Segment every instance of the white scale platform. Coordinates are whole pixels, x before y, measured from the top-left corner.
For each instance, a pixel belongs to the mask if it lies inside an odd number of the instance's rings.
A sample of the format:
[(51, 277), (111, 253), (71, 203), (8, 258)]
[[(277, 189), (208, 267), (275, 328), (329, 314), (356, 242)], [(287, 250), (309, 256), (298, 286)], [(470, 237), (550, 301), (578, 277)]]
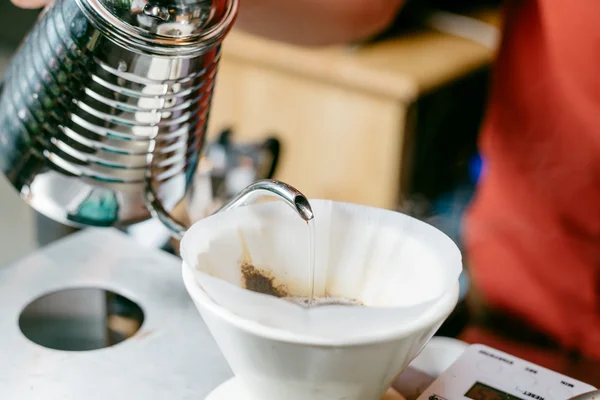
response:
[[(0, 399), (15, 400), (130, 400), (134, 399), (155, 400), (203, 400), (216, 386), (233, 376), (186, 291), (182, 281), (180, 260), (163, 252), (142, 247), (122, 233), (112, 230), (87, 230), (65, 239), (6, 268), (0, 268), (0, 376)], [(121, 294), (136, 302), (143, 309), (145, 316), (144, 323), (135, 336), (115, 346), (99, 350), (80, 352), (57, 351), (41, 347), (28, 340), (21, 332), (18, 323), (20, 311), (33, 300), (48, 293), (67, 288), (82, 288), (86, 287), (101, 288)]]

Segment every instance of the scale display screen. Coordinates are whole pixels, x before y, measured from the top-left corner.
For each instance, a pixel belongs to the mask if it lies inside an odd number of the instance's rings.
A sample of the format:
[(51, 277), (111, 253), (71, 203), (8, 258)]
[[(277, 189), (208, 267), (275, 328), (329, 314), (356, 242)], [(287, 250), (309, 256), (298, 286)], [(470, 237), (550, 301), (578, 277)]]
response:
[(523, 400), (518, 397), (507, 393), (479, 382), (476, 382), (467, 392), (465, 395), (467, 397), (474, 400)]

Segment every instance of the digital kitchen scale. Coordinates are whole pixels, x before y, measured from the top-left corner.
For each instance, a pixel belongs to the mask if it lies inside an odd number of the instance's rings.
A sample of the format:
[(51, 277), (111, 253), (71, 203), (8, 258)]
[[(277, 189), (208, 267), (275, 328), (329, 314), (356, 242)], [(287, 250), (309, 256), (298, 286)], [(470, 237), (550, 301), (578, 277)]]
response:
[(497, 350), (483, 345), (471, 345), (460, 357), (419, 396), (417, 400), (566, 400), (578, 395), (590, 392), (597, 389), (589, 385)]

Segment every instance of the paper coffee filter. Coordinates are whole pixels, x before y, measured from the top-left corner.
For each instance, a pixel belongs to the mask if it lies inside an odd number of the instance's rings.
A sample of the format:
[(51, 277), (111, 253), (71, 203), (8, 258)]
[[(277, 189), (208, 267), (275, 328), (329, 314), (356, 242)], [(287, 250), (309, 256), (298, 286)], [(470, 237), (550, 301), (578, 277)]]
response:
[[(419, 318), (437, 301), (455, 288), (462, 268), (460, 251), (448, 237), (434, 227), (401, 213), (350, 204), (321, 200), (310, 200), (315, 216), (315, 298), (332, 297), (359, 301), (366, 307), (331, 306), (303, 307), (275, 296), (247, 290), (248, 276), (261, 278), (257, 282), (268, 283), (271, 278), (274, 292), (280, 296), (307, 297), (309, 293), (310, 241), (308, 225), (288, 206), (278, 201), (252, 205), (217, 214), (197, 222), (188, 232), (182, 241), (181, 252), (185, 265), (193, 271), (197, 283), (215, 303), (240, 316), (258, 323), (297, 334), (322, 339), (349, 339), (370, 334), (382, 333)], [(257, 275), (248, 275), (248, 268)]]

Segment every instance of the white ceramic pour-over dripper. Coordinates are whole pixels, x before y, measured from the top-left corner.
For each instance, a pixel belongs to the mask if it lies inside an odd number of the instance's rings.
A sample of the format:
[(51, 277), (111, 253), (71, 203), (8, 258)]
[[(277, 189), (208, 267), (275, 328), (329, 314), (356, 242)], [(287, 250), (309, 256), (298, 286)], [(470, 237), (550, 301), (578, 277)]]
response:
[(368, 207), (322, 200), (310, 200), (315, 226), (315, 261), (314, 292), (316, 297), (330, 296), (360, 301), (369, 307), (328, 306), (305, 309), (286, 301), (245, 289), (245, 271), (242, 265), (251, 265), (266, 276), (274, 278), (273, 286), (289, 296), (307, 297), (309, 293), (309, 242), (307, 225), (294, 210), (282, 202), (251, 205), (216, 214), (198, 222), (188, 231), (180, 246), (184, 263), (193, 268), (196, 281), (213, 301), (239, 316), (273, 327), (330, 343), (347, 340), (381, 336), (403, 324), (409, 324), (455, 286), (462, 269), (461, 255), (456, 245), (439, 230), (421, 221), (400, 213)]
[(301, 399), (326, 400), (342, 398), (349, 400), (375, 400), (382, 394), (395, 376), (414, 358), (455, 306), (458, 294), (458, 277), (462, 269), (460, 252), (451, 240), (437, 229), (403, 214), (366, 207), (327, 201), (311, 200), (316, 225), (316, 259), (315, 292), (317, 296), (331, 296), (361, 300), (367, 307), (330, 306), (307, 309), (275, 297), (243, 289), (242, 260), (268, 272), (291, 296), (306, 296), (308, 292), (308, 237), (306, 225), (290, 208), (281, 203), (256, 204), (215, 215), (201, 221), (192, 227), (182, 242), (183, 272), (186, 287), (237, 377), (242, 380), (252, 398), (259, 400)]
[(324, 343), (274, 328), (237, 316), (212, 301), (206, 293), (196, 283), (191, 269), (183, 267), (184, 284), (235, 375), (243, 384), (247, 398), (255, 400), (330, 400), (334, 399), (357, 400), (379, 400), (391, 384), (393, 380), (419, 353), (453, 309), (458, 299), (458, 284), (417, 319), (408, 325), (400, 326), (385, 337), (330, 343)]

